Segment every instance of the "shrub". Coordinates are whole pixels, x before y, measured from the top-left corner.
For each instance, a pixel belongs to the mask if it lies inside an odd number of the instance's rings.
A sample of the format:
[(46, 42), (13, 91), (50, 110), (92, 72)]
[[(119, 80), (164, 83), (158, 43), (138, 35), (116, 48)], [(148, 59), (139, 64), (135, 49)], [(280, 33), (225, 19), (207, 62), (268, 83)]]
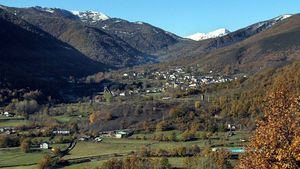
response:
[(28, 153), (30, 151), (30, 147), (31, 143), (30, 139), (26, 138), (24, 139), (22, 139), (20, 146), (21, 151), (25, 152), (23, 153)]

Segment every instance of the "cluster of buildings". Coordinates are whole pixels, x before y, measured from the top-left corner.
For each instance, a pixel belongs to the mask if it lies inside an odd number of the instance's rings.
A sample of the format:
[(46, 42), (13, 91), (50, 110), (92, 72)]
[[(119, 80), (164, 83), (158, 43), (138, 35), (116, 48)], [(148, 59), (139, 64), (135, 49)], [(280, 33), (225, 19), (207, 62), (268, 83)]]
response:
[(113, 131), (108, 131), (100, 132), (100, 137), (104, 137), (117, 138), (125, 138), (130, 136), (134, 133), (133, 132), (132, 130), (115, 130)]
[[(201, 86), (201, 85), (210, 84), (223, 83), (228, 82), (233, 80), (232, 78), (225, 76), (217, 75), (213, 75), (212, 71), (209, 72), (207, 76), (200, 73), (192, 67), (187, 69), (178, 67), (180, 68), (171, 69), (166, 71), (150, 71), (142, 73), (138, 72), (128, 72), (122, 74), (123, 79), (125, 79), (138, 82), (144, 79), (150, 80), (157, 81), (157, 86), (148, 87), (142, 86), (137, 87), (128, 89), (117, 89), (111, 90), (106, 87), (104, 91), (108, 92), (114, 97), (118, 96), (123, 97), (133, 95), (138, 95), (152, 93), (160, 93), (165, 91), (171, 88), (183, 90), (195, 89)], [(102, 101), (103, 92), (96, 94), (93, 100)]]
[(16, 129), (13, 127), (0, 127), (0, 135), (1, 133), (9, 135), (11, 134), (15, 134), (16, 133)]
[(166, 88), (179, 88), (182, 90), (194, 89), (204, 84), (208, 84), (221, 83), (228, 82), (232, 80), (231, 78), (223, 76), (203, 75), (199, 75), (194, 71), (188, 70), (190, 71), (184, 71), (184, 69), (180, 68), (175, 68), (177, 69), (172, 69), (168, 71), (157, 71), (152, 73), (152, 74), (156, 80), (164, 80), (166, 81), (163, 86), (164, 90)]
[(16, 114), (12, 113), (6, 111), (0, 114), (1, 115), (5, 117), (14, 117), (15, 115)]
[[(14, 127), (6, 126), (4, 127), (0, 127), (0, 134), (8, 134), (6, 135), (15, 134), (16, 132), (16, 128)], [(16, 114), (12, 113), (6, 111), (1, 113), (0, 112), (0, 116), (2, 116), (6, 118), (10, 118), (16, 116), (14, 115)], [(0, 122), (1, 124), (1, 120)]]
[(133, 131), (129, 130), (115, 130), (113, 131), (106, 131), (100, 132), (98, 136), (96, 137), (91, 136), (87, 135), (84, 135), (78, 138), (80, 139), (77, 140), (82, 141), (92, 141), (101, 142), (102, 140), (102, 138), (118, 138), (116, 139), (126, 138), (132, 135), (133, 133)]

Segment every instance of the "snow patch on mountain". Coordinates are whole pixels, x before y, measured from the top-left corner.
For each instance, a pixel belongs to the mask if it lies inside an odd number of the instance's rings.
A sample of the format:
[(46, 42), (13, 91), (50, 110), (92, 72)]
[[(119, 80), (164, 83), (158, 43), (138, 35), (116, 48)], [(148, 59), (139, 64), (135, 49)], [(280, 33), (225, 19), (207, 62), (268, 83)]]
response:
[(144, 23), (140, 21), (135, 22), (136, 24), (143, 25)]
[(90, 11), (80, 12), (82, 11), (71, 11), (74, 15), (78, 16), (81, 20), (81, 21), (86, 22), (90, 22), (94, 23), (99, 21), (103, 21), (109, 19), (110, 19), (110, 17), (100, 12)]
[(269, 28), (276, 24), (277, 23), (294, 15), (287, 14), (286, 15), (282, 15), (272, 19), (264, 21), (251, 25), (246, 28), (250, 29), (254, 28), (256, 29), (260, 29), (262, 27)]
[(36, 9), (43, 12), (54, 13), (55, 11), (55, 9), (53, 8), (44, 8), (39, 6), (35, 6), (37, 7), (33, 7)]
[(224, 28), (220, 28), (222, 29), (218, 29), (214, 31), (207, 33), (197, 33), (186, 37), (186, 38), (198, 41), (208, 39), (220, 37), (224, 36), (230, 33), (230, 31)]
[(275, 18), (274, 20), (279, 21), (286, 19), (292, 16), (291, 14), (284, 14), (286, 15), (282, 15), (280, 16)]

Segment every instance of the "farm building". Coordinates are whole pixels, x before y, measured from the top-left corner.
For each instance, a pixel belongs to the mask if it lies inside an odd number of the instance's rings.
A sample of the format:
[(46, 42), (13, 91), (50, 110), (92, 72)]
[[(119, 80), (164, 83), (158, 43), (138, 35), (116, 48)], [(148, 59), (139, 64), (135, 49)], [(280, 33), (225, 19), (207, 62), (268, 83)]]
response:
[(131, 132), (125, 131), (116, 131), (115, 137), (118, 138), (124, 138), (130, 136)]
[(40, 149), (49, 149), (50, 145), (48, 144), (50, 143), (44, 142), (40, 144)]
[(70, 130), (55, 130), (51, 133), (58, 135), (69, 135), (70, 134)]

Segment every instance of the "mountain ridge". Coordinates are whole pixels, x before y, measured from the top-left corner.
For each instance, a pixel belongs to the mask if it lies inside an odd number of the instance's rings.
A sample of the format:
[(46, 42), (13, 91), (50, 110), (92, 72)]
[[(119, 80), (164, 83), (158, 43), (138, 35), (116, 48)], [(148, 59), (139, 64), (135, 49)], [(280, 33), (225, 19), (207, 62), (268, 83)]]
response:
[[(297, 38), (300, 33), (300, 15), (297, 14), (278, 22), (271, 27), (267, 27), (270, 23), (265, 24), (266, 29), (260, 30), (256, 33), (241, 41), (207, 52), (198, 53), (196, 52), (190, 55), (169, 62), (169, 64), (176, 64), (180, 63), (186, 65), (196, 64), (206, 70), (212, 70), (216, 72), (221, 72), (226, 70), (224, 69), (230, 70), (231, 73), (236, 73), (240, 72), (251, 73), (256, 72), (262, 69), (270, 67), (275, 67), (289, 63), (293, 61), (300, 60), (300, 56), (296, 53), (300, 52), (300, 40)], [(234, 32), (234, 35), (238, 34), (241, 30)], [(229, 38), (225, 36), (217, 40), (224, 38)], [(187, 63), (192, 60), (193, 60), (193, 63)], [(248, 31), (249, 27), (246, 28)], [(230, 36), (230, 34), (226, 36)]]
[(0, 60), (0, 85), (1, 87), (5, 86), (11, 88), (30, 88), (44, 90), (50, 90), (56, 86), (59, 87), (62, 83), (61, 82), (70, 77), (76, 77), (78, 78), (86, 76), (92, 73), (107, 71), (111, 67), (91, 60), (68, 44), (58, 40), (53, 36), (16, 16), (1, 9), (0, 10), (0, 20), (1, 28), (0, 35), (1, 39), (0, 44), (0, 51), (1, 55)]
[(117, 68), (128, 67), (140, 64), (144, 64), (150, 62), (155, 62), (155, 57), (143, 53), (134, 48), (126, 42), (120, 38), (114, 35), (109, 34), (105, 32), (101, 29), (88, 25), (82, 22), (79, 17), (73, 14), (69, 11), (53, 8), (51, 13), (43, 8), (38, 7), (24, 8), (10, 8), (9, 6), (8, 11), (18, 16), (30, 23), (49, 33), (60, 40), (67, 43), (72, 46), (91, 59), (95, 61), (110, 65)]

